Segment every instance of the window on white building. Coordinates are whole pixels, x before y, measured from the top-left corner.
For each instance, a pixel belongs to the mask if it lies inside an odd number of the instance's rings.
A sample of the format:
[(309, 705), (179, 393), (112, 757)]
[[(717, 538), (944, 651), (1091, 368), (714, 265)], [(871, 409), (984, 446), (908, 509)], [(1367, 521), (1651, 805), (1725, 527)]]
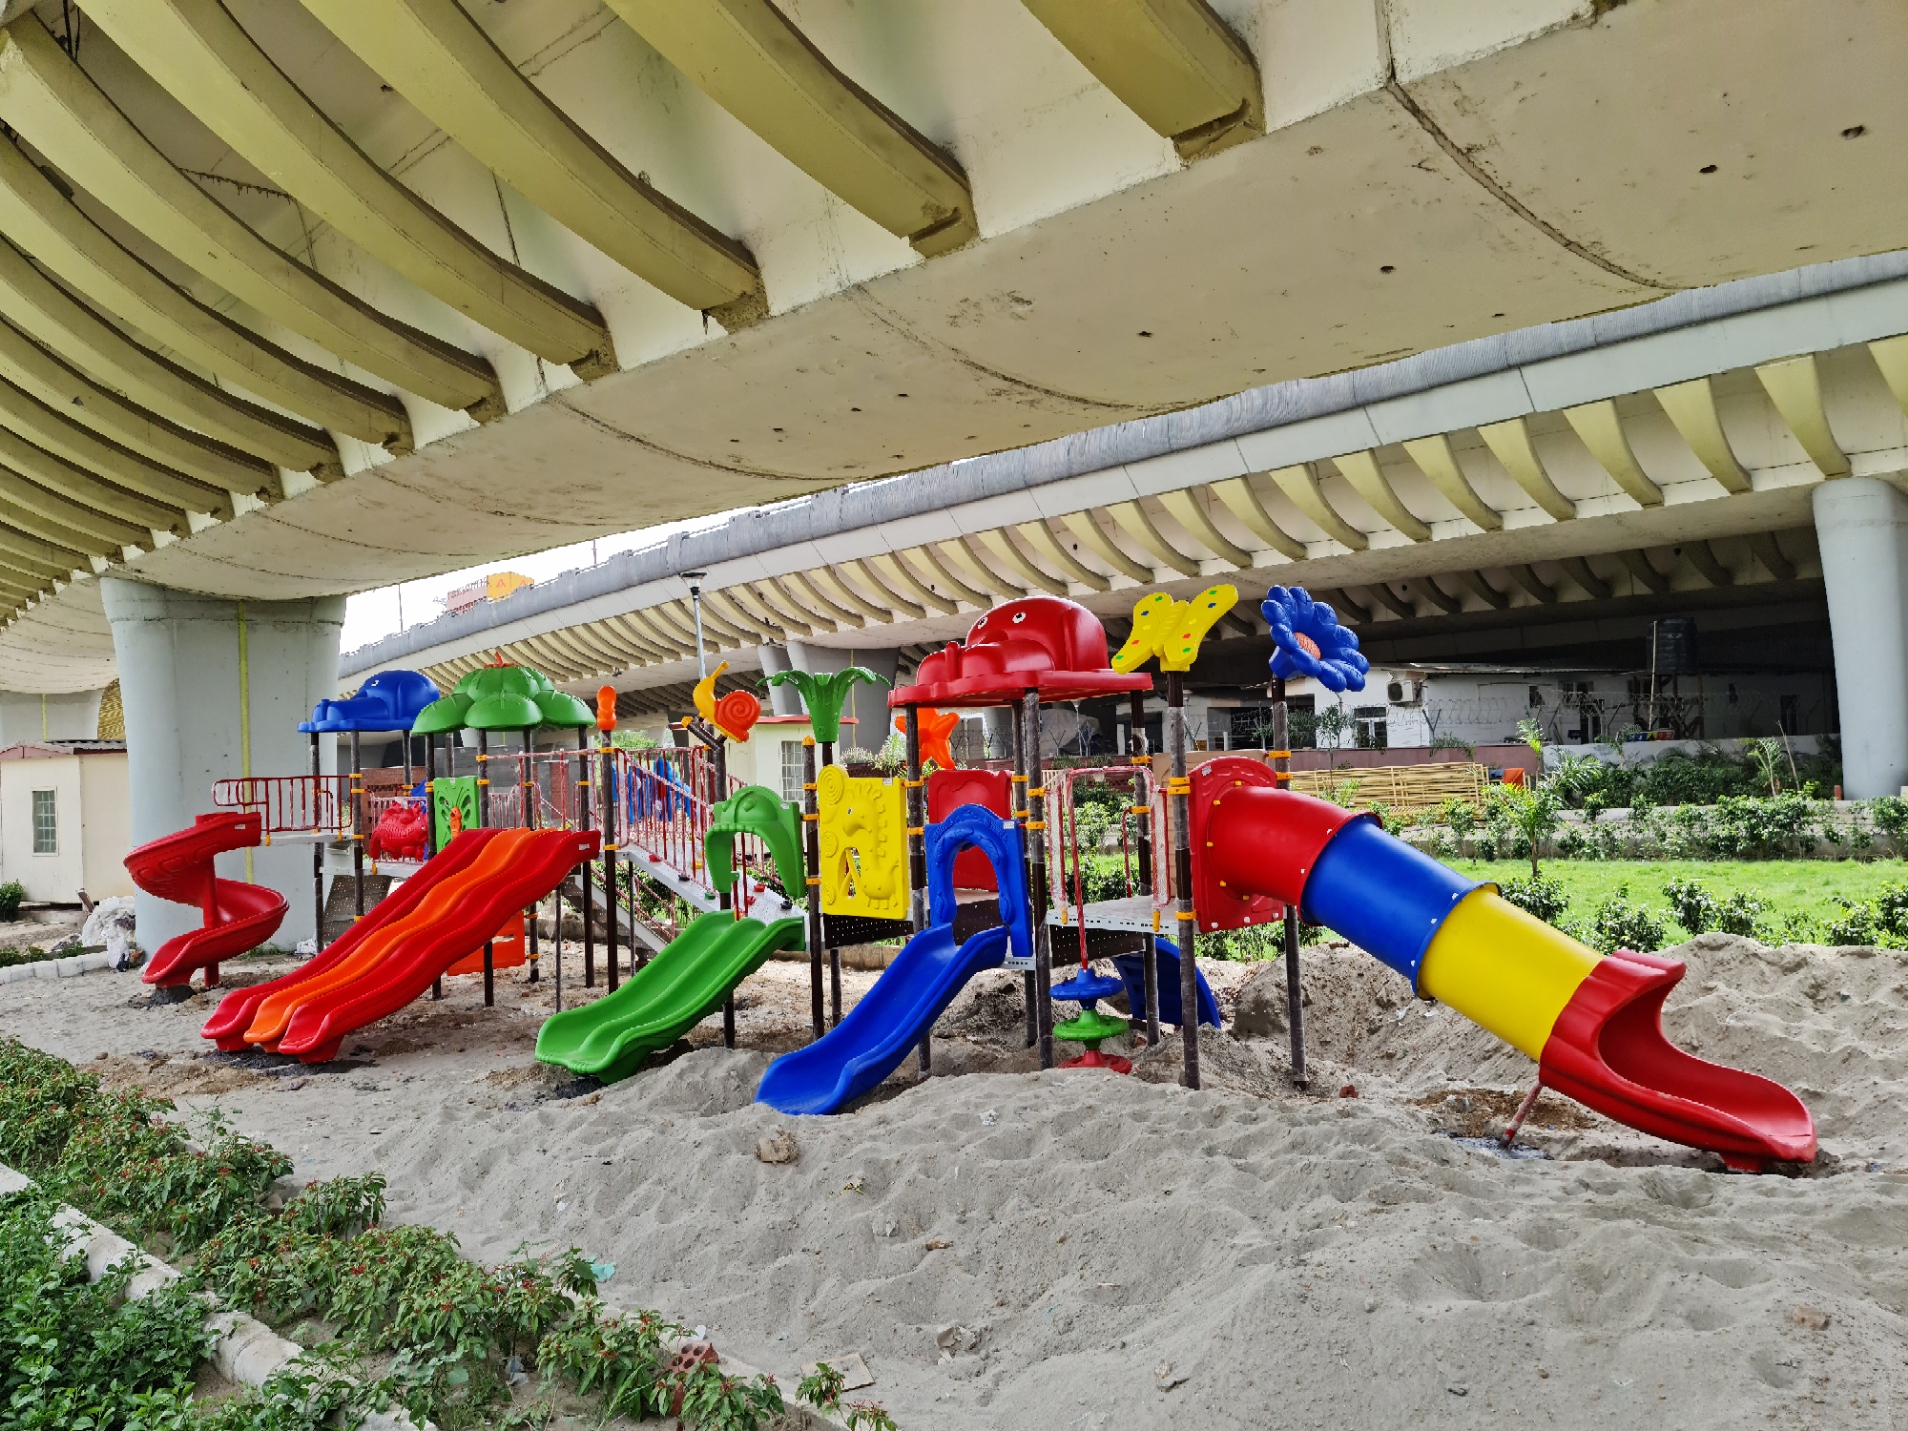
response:
[(803, 770), (802, 744), (798, 741), (783, 741), (781, 745), (781, 793), (784, 800), (800, 806), (803, 800), (802, 780)]
[(55, 855), (59, 853), (58, 838), (57, 796), (56, 790), (32, 790), (33, 850), (34, 855)]
[(1386, 749), (1388, 745), (1387, 707), (1382, 706), (1354, 707), (1353, 716), (1356, 744), (1361, 749)]

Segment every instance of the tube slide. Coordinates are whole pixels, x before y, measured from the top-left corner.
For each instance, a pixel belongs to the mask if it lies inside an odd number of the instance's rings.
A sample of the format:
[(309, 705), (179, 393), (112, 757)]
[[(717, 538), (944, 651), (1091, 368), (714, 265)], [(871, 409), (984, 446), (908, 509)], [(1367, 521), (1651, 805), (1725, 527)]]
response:
[(911, 938), (870, 990), (832, 1031), (816, 1042), (775, 1059), (764, 1075), (756, 1099), (788, 1115), (832, 1113), (881, 1083), (930, 1029), (955, 995), (976, 972), (1002, 966), (1009, 946), (1009, 929), (999, 926), (983, 930), (957, 944), (951, 924), (936, 924)]
[(1373, 818), (1277, 788), (1267, 767), (1255, 761), (1221, 757), (1192, 775), (1192, 844), (1202, 859), (1202, 888), (1218, 887), (1224, 900), (1262, 893), (1298, 906), (1305, 921), (1327, 926), (1407, 977), (1416, 991), (1444, 1003), (1538, 1061), (1541, 1083), (1642, 1132), (1719, 1153), (1731, 1168), (1760, 1171), (1775, 1162), (1812, 1162), (1818, 1148), (1811, 1115), (1790, 1090), (1758, 1075), (1701, 1060), (1671, 1045), (1660, 1026), (1661, 1005), (1686, 971), (1681, 962), (1623, 950), (1605, 957), (1511, 904), (1489, 884), (1474, 881), (1384, 833)]
[(276, 932), (289, 906), (284, 896), (267, 887), (215, 876), (214, 856), (262, 843), (262, 817), (256, 812), (217, 812), (198, 816), (193, 826), (144, 844), (125, 857), (124, 864), (137, 888), (164, 899), (202, 907), (204, 926), (169, 939), (153, 954), (141, 976), (145, 983), (166, 987), (187, 984), (194, 969), (205, 969), (205, 987), (217, 985), (219, 962), (259, 946)]
[(768, 923), (721, 910), (702, 915), (614, 992), (588, 1004), (553, 1015), (538, 1032), (536, 1059), (611, 1083), (635, 1073), (650, 1054), (671, 1044), (720, 1006), (738, 984), (752, 974), (777, 950), (802, 947), (806, 920), (798, 915)]

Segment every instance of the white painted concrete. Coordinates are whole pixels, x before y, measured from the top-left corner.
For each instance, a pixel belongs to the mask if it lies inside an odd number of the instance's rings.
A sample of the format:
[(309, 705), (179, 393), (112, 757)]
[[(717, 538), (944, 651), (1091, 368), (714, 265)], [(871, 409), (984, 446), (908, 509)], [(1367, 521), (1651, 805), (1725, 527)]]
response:
[(1852, 800), (1899, 793), (1908, 780), (1908, 499), (1885, 480), (1856, 477), (1825, 483), (1815, 489), (1812, 501), (1830, 612), (1841, 717), (1845, 795)]
[[(131, 791), (131, 838), (135, 845), (183, 828), (210, 809), (213, 782), (243, 775), (239, 604), (109, 577), (100, 582), (118, 659), (126, 714)], [(344, 612), (342, 597), (243, 604), (251, 773), (285, 776), (309, 771), (309, 740), (295, 729), (320, 697), (335, 695), (338, 645)], [(286, 893), (291, 907), (275, 941), (287, 948), (312, 935), (309, 845), (257, 849), (252, 856), (253, 879)], [(200, 922), (199, 912), (140, 893), (136, 905), (138, 939), (147, 950)], [(218, 860), (221, 877), (245, 878), (245, 855), (236, 851)]]
[(103, 689), (95, 689), (55, 694), (43, 694), (0, 691), (0, 748), (28, 742), (90, 740), (97, 736), (98, 716)]

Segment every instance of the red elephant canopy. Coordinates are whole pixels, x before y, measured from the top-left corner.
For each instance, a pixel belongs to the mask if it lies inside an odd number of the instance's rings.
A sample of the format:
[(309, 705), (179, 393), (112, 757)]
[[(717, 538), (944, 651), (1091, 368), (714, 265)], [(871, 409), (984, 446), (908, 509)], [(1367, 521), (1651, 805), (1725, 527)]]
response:
[(952, 643), (922, 660), (914, 685), (893, 690), (888, 700), (891, 706), (922, 705), (971, 708), (1015, 703), (1032, 689), (1043, 702), (1070, 701), (1152, 689), (1151, 675), (1118, 673), (1109, 666), (1106, 632), (1098, 617), (1077, 602), (1050, 596), (1033, 596), (991, 609), (973, 625), (964, 644)]

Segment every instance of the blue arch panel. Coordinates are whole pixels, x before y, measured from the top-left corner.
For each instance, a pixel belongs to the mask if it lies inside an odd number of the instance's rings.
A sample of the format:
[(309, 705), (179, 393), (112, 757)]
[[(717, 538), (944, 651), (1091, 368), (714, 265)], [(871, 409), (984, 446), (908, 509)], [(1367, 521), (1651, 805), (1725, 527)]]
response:
[(990, 862), (998, 879), (1000, 916), (1009, 934), (1013, 958), (1030, 962), (1034, 955), (1022, 831), (1014, 821), (976, 804), (956, 807), (941, 821), (928, 825), (925, 836), (930, 920), (935, 925), (952, 925), (956, 912), (953, 878), (955, 858), (965, 848), (979, 849)]

